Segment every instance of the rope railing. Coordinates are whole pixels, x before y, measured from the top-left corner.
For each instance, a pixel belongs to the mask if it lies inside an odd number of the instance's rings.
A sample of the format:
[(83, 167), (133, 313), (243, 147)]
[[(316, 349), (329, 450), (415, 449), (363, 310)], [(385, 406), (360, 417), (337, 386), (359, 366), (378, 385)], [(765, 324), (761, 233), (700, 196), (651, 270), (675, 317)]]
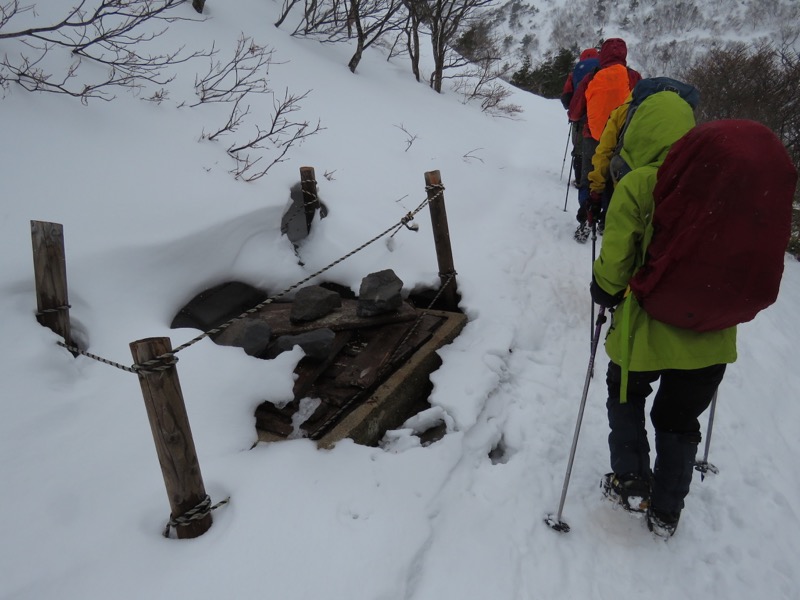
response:
[[(150, 360), (128, 366), (118, 363), (81, 349), (77, 346), (60, 341), (56, 343), (72, 352), (131, 373), (164, 371), (171, 368), (178, 360), (176, 354), (186, 349), (208, 337), (218, 334), (240, 320), (244, 319), (314, 279), (391, 233), (392, 236), (404, 227), (414, 230), (409, 224), (421, 210), (431, 202), (442, 196), (444, 189), (444, 185), (426, 186), (426, 191), (436, 193), (425, 198), (416, 208), (405, 215), (397, 222), (351, 251), (308, 276), (247, 310), (216, 327), (202, 333), (175, 348), (170, 352), (158, 356)], [(438, 294), (446, 287), (442, 286)]]

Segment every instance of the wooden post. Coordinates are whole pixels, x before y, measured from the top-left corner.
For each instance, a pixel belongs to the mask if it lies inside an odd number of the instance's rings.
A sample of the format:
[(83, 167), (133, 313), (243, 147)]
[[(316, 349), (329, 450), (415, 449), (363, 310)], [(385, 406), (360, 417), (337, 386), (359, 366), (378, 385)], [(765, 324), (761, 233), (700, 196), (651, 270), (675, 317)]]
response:
[(193, 0), (192, 3), (193, 8), (199, 13), (202, 13), (204, 7), (205, 1), (206, 0)]
[(444, 197), (439, 170), (425, 173), (425, 179), (438, 264), (439, 276), (443, 286), (449, 282), (442, 292), (442, 305), (445, 310), (458, 311), (458, 301), (457, 286)]
[[(207, 496), (205, 490), (176, 369), (173, 365), (165, 370), (151, 371), (145, 370), (137, 371), (171, 509), (172, 519), (182, 516), (205, 500)], [(172, 351), (170, 339), (165, 337), (139, 340), (129, 344), (136, 365), (141, 364)], [(212, 523), (211, 512), (176, 529), (178, 538), (183, 539), (198, 537), (207, 531)]]
[(314, 215), (319, 205), (314, 167), (300, 167), (301, 188), (302, 187), (307, 230), (310, 231)]
[(37, 302), (37, 319), (40, 324), (49, 328), (62, 337), (66, 345), (73, 345), (70, 327), (69, 308), (63, 228), (61, 224), (31, 220), (31, 230)]

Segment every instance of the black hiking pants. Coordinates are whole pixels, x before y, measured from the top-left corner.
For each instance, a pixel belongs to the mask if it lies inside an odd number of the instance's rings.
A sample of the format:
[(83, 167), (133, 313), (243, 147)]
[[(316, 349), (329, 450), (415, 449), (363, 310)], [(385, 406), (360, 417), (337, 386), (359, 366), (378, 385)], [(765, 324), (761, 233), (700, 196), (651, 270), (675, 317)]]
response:
[(582, 177), (582, 131), (585, 120), (571, 123), (572, 164), (574, 175), (574, 180), (577, 186), (579, 185)]
[(585, 197), (588, 197), (589, 189), (589, 174), (593, 169), (592, 158), (597, 148), (599, 141), (589, 137), (583, 137), (582, 142), (582, 157), (581, 174), (579, 188), (585, 191)]
[[(620, 403), (621, 368), (610, 361), (607, 373), (608, 398), (607, 407), (610, 432), (608, 437), (612, 471), (621, 476), (634, 475), (653, 482), (651, 506), (658, 511), (678, 515), (683, 507), (683, 501), (689, 490), (697, 448), (701, 440), (699, 417), (709, 406), (723, 377), (727, 365), (721, 364), (694, 370), (668, 370), (648, 372), (628, 372), (627, 403)], [(650, 467), (650, 448), (645, 427), (645, 402), (657, 380), (659, 384), (649, 416), (655, 432), (656, 457), (652, 473)]]

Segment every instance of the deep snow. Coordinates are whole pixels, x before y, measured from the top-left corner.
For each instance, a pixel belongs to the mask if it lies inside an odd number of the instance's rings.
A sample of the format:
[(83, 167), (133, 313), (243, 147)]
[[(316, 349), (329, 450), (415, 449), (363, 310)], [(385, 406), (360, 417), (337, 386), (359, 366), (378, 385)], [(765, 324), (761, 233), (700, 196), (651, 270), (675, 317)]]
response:
[[(519, 92), (511, 99), (525, 110), (517, 120), (492, 118), (450, 92), (440, 95), (415, 82), (405, 61), (369, 49), (355, 76), (345, 68), (351, 49), (291, 37), (274, 27), (278, 4), (241, 0), (226, 7), (209, 1), (204, 24), (176, 23), (164, 41), (229, 49), (242, 31), (276, 50), (269, 81), (275, 91), (309, 92), (299, 117), (325, 127), (255, 183), (234, 181), (224, 142), (199, 141), (202, 131), (225, 116), (221, 107), (177, 108), (190, 93), (198, 64), (183, 65), (173, 98), (155, 105), (121, 92), (115, 101), (88, 103), (9, 87), (0, 103), (0, 129), (3, 133), (0, 310), (3, 340), (0, 469), (3, 497), (0, 519), (0, 597), (4, 600), (190, 598), (345, 598), (356, 600), (619, 598), (799, 598), (798, 430), (800, 263), (788, 256), (779, 301), (739, 330), (739, 360), (729, 368), (720, 390), (709, 458), (721, 471), (701, 482), (697, 473), (677, 535), (666, 543), (652, 536), (641, 521), (604, 502), (597, 484), (607, 465), (603, 347), (588, 399), (564, 514), (573, 531), (559, 535), (542, 522), (558, 505), (589, 356), (591, 246), (573, 242), (575, 193), (563, 211), (567, 179), (560, 176), (568, 123), (559, 103)], [(169, 508), (136, 376), (64, 350), (53, 333), (36, 323), (29, 220), (64, 224), (72, 324), (90, 352), (130, 365), (129, 342), (152, 336), (169, 336), (176, 347), (198, 332), (168, 329), (176, 310), (202, 289), (236, 278), (276, 293), (338, 258), (390, 226), (425, 199), (424, 173), (434, 169), (442, 174), (462, 307), (471, 320), (461, 336), (440, 352), (444, 365), (433, 374), (432, 410), (420, 420), (442, 419), (449, 427), (444, 439), (423, 448), (410, 426), (390, 433), (379, 449), (342, 442), (327, 451), (300, 439), (255, 447), (254, 409), (263, 399), (288, 400), (299, 349), (266, 362), (204, 340), (181, 353), (178, 370), (207, 491), (215, 502), (230, 496), (207, 533), (193, 541), (162, 538)], [(419, 232), (401, 231), (390, 248), (382, 239), (326, 273), (325, 278), (357, 289), (364, 274), (394, 268), (407, 292), (439, 281), (427, 210), (418, 215)], [(279, 225), (300, 166), (315, 167), (321, 196), (331, 211), (300, 247), (301, 267)], [(252, 110), (267, 117), (272, 104), (266, 98)], [(409, 148), (403, 128), (416, 137)]]

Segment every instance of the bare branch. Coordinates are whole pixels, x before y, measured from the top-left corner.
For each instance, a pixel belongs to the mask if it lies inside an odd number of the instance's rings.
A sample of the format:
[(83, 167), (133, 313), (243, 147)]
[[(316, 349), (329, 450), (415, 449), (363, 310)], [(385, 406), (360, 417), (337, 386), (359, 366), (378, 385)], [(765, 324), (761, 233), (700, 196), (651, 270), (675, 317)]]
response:
[(233, 57), (225, 64), (212, 60), (208, 72), (202, 77), (196, 78), (195, 88), (200, 101), (193, 106), (206, 102), (231, 102), (249, 93), (263, 94), (270, 91), (267, 82), (270, 66), (275, 63), (273, 59), (273, 50), (258, 45), (250, 38), (242, 35), (238, 41)]
[[(291, 94), (286, 89), (282, 100), (273, 99), (274, 110), (269, 127), (265, 129), (256, 124), (256, 135), (244, 143), (230, 145), (227, 152), (238, 164), (232, 172), (236, 178), (249, 182), (258, 179), (266, 174), (272, 166), (283, 161), (287, 153), (292, 147), (301, 143), (307, 138), (323, 130), (319, 122), (312, 129), (307, 121), (303, 122), (290, 121), (287, 116), (300, 109), (299, 102), (307, 96), (308, 92), (298, 96)], [(260, 162), (265, 158), (264, 152), (271, 150), (276, 154), (265, 163)], [(255, 150), (259, 154), (251, 155)]]
[(406, 145), (405, 152), (407, 152), (413, 144), (413, 142), (417, 139), (417, 135), (409, 133), (407, 130), (402, 123), (399, 125), (393, 125), (406, 134), (407, 137), (406, 141)]
[[(197, 21), (201, 19), (179, 16), (174, 10), (187, 0), (76, 0), (77, 4), (56, 22), (8, 32), (10, 24), (15, 17), (28, 11), (30, 7), (21, 8), (16, 0), (11, 0), (0, 8), (0, 40), (17, 40), (22, 47), (18, 55), (8, 53), (0, 63), (0, 82), (9, 81), (17, 82), (27, 90), (61, 93), (80, 98), (85, 103), (91, 98), (110, 99), (114, 97), (108, 88), (121, 87), (139, 89), (148, 84), (164, 86), (175, 77), (164, 70), (197, 57), (210, 56), (215, 52), (200, 51), (186, 54), (182, 47), (172, 52), (152, 55), (145, 54), (140, 47), (166, 33), (168, 24), (178, 21)], [(59, 48), (68, 49), (76, 59), (62, 74), (46, 72), (41, 65), (45, 55)], [(81, 59), (108, 66), (106, 77), (82, 81), (77, 72), (82, 64)], [(147, 30), (141, 26), (153, 22), (165, 23), (162, 29)]]

